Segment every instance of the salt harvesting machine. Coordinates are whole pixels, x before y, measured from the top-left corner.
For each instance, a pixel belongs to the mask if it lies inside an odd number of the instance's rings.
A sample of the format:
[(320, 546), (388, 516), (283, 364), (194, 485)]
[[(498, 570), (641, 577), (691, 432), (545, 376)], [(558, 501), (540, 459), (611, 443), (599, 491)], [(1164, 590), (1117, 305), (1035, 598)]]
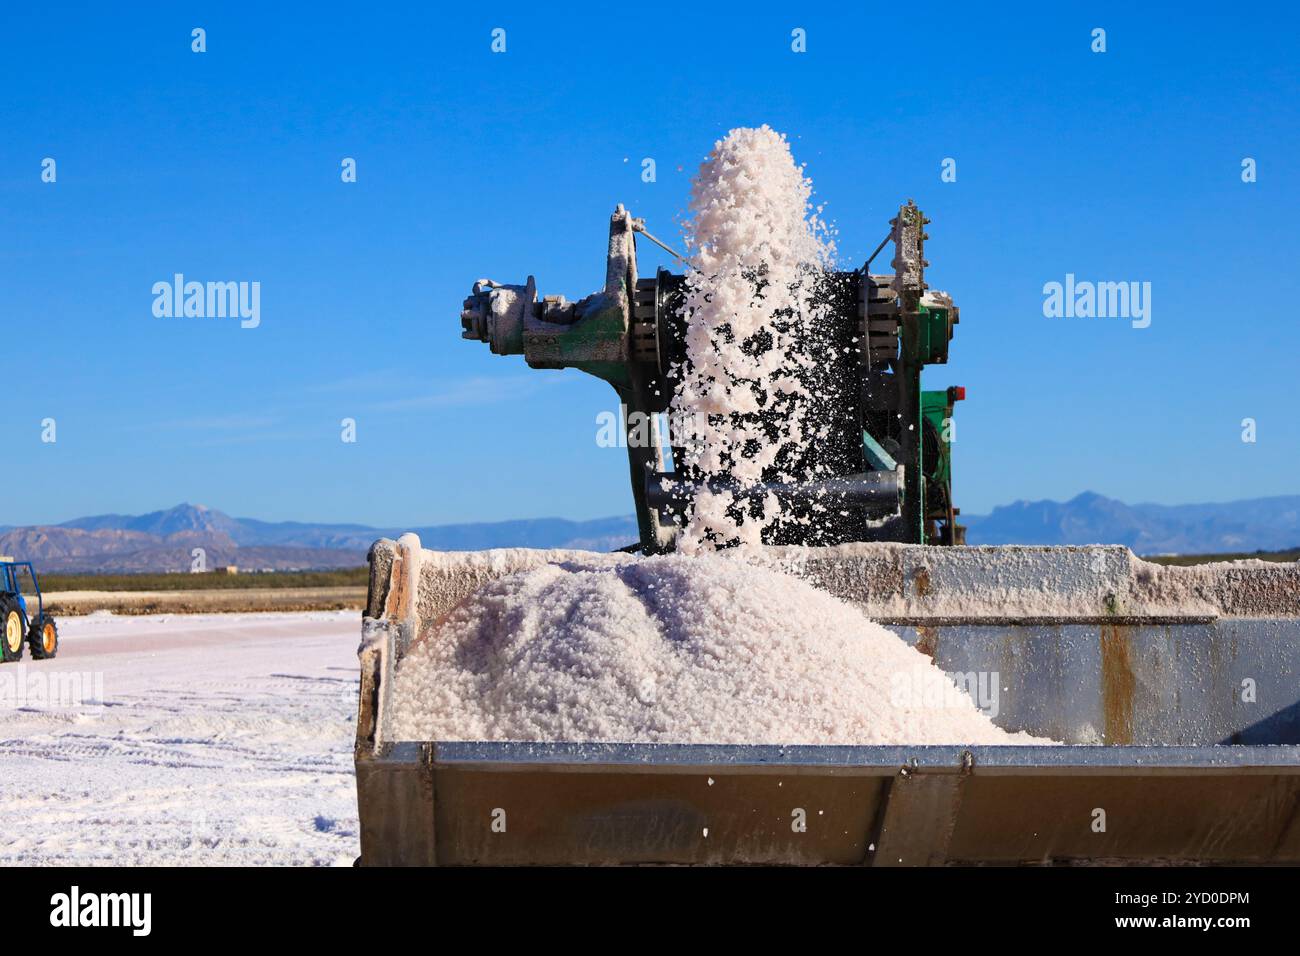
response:
[[(829, 273), (817, 295), (836, 318), (804, 345), (817, 366), (816, 381), (807, 383), (823, 395), (806, 427), (825, 435), (795, 461), (779, 459), (759, 486), (738, 490), (742, 494), (775, 493), (788, 514), (820, 504), (818, 520), (795, 530), (776, 529), (769, 542), (823, 545), (872, 539), (952, 545), (963, 540), (951, 499), (950, 419), (963, 388), (923, 392), (920, 379), (924, 365), (945, 363), (959, 312), (948, 295), (929, 291), (924, 276), (925, 216), (910, 201), (891, 222), (891, 231), (861, 271)], [(497, 355), (523, 355), (531, 368), (577, 368), (612, 384), (625, 410), (626, 440), (642, 552), (670, 550), (676, 528), (671, 517), (682, 512), (705, 477), (694, 473), (665, 418), (685, 356), (685, 323), (681, 312), (685, 276), (660, 269), (653, 278), (638, 277), (634, 235), (648, 235), (643, 224), (620, 206), (612, 217), (604, 289), (575, 303), (556, 295), (537, 300), (534, 278), (521, 285), (501, 285), (486, 279), (476, 283), (462, 313), (463, 338), (486, 342)], [(891, 239), (896, 249), (892, 275), (870, 274), (870, 264)], [(636, 431), (646, 421), (664, 432), (648, 441)]]
[[(827, 340), (828, 440), (789, 470), (810, 479), (770, 483), (789, 508), (832, 499), (841, 520), (798, 537), (780, 530), (756, 556), (849, 601), (930, 657), (974, 696), (981, 679), (995, 701), (978, 701), (1001, 727), (1061, 741), (1060, 746), (867, 746), (476, 742), (396, 739), (388, 717), (395, 668), (416, 636), (493, 578), (563, 559), (572, 552), (515, 549), (456, 553), (424, 551), (414, 534), (374, 544), (361, 650), (361, 687), (355, 752), (362, 864), (787, 864), (1300, 863), (1300, 565), (1254, 561), (1171, 568), (1142, 561), (1121, 545), (965, 547), (952, 503), (950, 455), (943, 426), (962, 390), (924, 391), (923, 366), (944, 362), (959, 313), (949, 297), (926, 288), (924, 215), (909, 201), (891, 222), (894, 273), (843, 272), (828, 277), (833, 326)], [(652, 279), (638, 276), (635, 239), (646, 227), (620, 206), (612, 216), (604, 289), (576, 302), (537, 296), (533, 278), (518, 286), (479, 280), (462, 313), (463, 335), (540, 368), (577, 367), (609, 382), (628, 409), (652, 415), (667, 409), (681, 352), (682, 277), (660, 269)], [(675, 530), (669, 515), (706, 479), (679, 466), (670, 444), (627, 442), (642, 553), (671, 550)]]

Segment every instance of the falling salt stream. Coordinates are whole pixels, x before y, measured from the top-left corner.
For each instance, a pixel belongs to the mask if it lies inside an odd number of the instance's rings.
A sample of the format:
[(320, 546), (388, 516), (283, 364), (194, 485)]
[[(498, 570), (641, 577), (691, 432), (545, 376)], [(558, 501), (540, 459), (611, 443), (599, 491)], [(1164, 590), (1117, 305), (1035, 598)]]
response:
[[(744, 554), (781, 515), (772, 497), (741, 509), (730, 491), (702, 492), (682, 520), (678, 555), (555, 563), (492, 581), (418, 636), (396, 670), (390, 731), (399, 739), (820, 744), (1027, 744), (1049, 742), (999, 729), (931, 660), (851, 606), (797, 578), (749, 563)], [(673, 419), (692, 423), (687, 460), (698, 472), (750, 488), (781, 467), (781, 454), (822, 437), (807, 425), (812, 404), (821, 398), (809, 360), (796, 345), (819, 318), (814, 285), (835, 257), (828, 230), (811, 205), (812, 183), (794, 161), (785, 137), (765, 127), (733, 130), (716, 144), (694, 181), (687, 233), (692, 268), (686, 284), (687, 358), (673, 402)], [(769, 405), (780, 412), (775, 438), (755, 414)], [(771, 348), (754, 349), (751, 342), (771, 340)]]
[[(785, 138), (766, 126), (756, 129), (735, 129), (717, 144), (694, 181), (686, 241), (692, 253), (686, 293), (686, 360), (672, 404), (672, 420), (691, 423), (694, 433), (688, 436), (687, 462), (707, 477), (731, 480), (742, 490), (761, 483), (765, 471), (778, 464), (781, 452), (796, 452), (821, 437), (806, 426), (811, 404), (821, 398), (806, 385), (816, 372), (801, 343), (822, 316), (815, 297), (816, 279), (832, 265), (834, 250), (826, 229), (811, 206), (812, 183), (794, 161)], [(777, 503), (769, 497), (762, 502), (760, 515), (740, 514), (733, 491), (700, 491), (678, 539), (678, 550), (689, 555), (722, 543), (759, 544), (761, 531), (780, 517)], [(757, 413), (768, 408), (780, 409), (779, 431), (774, 440)], [(794, 482), (799, 476), (777, 473), (777, 481)], [(754, 342), (769, 340), (771, 346), (755, 349)]]

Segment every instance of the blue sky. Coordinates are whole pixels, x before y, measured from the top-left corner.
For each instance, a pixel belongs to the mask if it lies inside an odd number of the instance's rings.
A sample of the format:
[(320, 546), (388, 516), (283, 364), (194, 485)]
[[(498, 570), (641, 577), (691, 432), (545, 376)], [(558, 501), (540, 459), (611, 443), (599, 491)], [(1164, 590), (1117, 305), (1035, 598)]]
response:
[[(475, 278), (538, 279), (540, 292), (578, 298), (601, 284), (608, 212), (621, 200), (663, 237), (677, 238), (692, 173), (715, 139), (734, 126), (767, 123), (788, 134), (838, 229), (845, 262), (859, 264), (884, 234), (896, 204), (911, 196), (932, 216), (929, 278), (963, 308), (950, 366), (929, 369), (927, 386), (966, 385), (969, 399), (958, 411), (955, 496), (968, 514), (1019, 498), (1064, 498), (1089, 489), (1131, 501), (1190, 502), (1298, 492), (1300, 426), (1296, 424), (1300, 222), (1300, 18), (1289, 5), (1023, 4), (993, 15), (977, 5), (749, 4), (737, 20), (706, 4), (571, 5), (561, 14), (522, 4), (273, 5), (156, 3), (115, 6), (7, 5), (0, 17), (0, 308), (9, 336), (0, 419), (8, 481), (0, 524), (56, 521), (94, 512), (145, 512), (186, 499), (252, 517), (406, 525), (553, 515), (585, 518), (631, 511), (623, 452), (596, 446), (596, 415), (615, 406), (609, 386), (574, 372), (540, 372), (459, 339), (458, 308)], [(179, 272), (193, 279), (261, 282), (261, 327), (242, 330), (234, 320), (153, 317), (151, 286)], [(1044, 318), (1042, 285), (1065, 277), (1152, 283), (1152, 322)], [(340, 182), (342, 157), (357, 159), (358, 182)], [(191, 53), (191, 28), (207, 29), (207, 53)], [(357, 419), (357, 443), (340, 441), (342, 418)], [(656, 159), (658, 182), (642, 183), (640, 159)], [(506, 29), (507, 53), (490, 52), (492, 28)], [(1107, 30), (1107, 52), (1090, 52), (1092, 28)], [(1257, 160), (1258, 182), (1241, 182), (1242, 158)], [(41, 182), (42, 158), (57, 160), (57, 183)], [(957, 182), (939, 181), (943, 158), (957, 160)], [(790, 51), (793, 28), (807, 30), (807, 53)], [(1257, 419), (1257, 442), (1240, 441), (1244, 417)], [(57, 442), (41, 441), (44, 418), (57, 421)], [(643, 243), (643, 272), (661, 260)]]

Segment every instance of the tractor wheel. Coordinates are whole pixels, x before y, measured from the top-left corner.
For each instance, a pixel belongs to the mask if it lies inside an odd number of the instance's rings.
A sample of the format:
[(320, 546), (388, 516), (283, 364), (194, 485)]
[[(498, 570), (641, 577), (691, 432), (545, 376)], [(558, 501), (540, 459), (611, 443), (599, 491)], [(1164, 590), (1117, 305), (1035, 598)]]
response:
[(17, 601), (12, 597), (0, 598), (0, 654), (5, 662), (18, 661), (22, 658), (24, 638), (23, 616)]
[(33, 622), (28, 637), (33, 659), (46, 659), (53, 658), (57, 655), (58, 647), (58, 631), (56, 623), (53, 618), (47, 615), (43, 615)]

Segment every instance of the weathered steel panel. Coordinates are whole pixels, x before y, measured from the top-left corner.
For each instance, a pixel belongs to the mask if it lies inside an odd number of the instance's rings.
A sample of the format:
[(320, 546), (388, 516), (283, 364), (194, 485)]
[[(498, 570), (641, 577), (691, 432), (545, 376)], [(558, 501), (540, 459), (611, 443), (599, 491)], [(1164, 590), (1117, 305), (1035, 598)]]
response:
[(1300, 862), (1295, 842), (1286, 840), (1300, 806), (1300, 774), (1276, 775), (1054, 776), (1048, 767), (1036, 775), (1012, 777), (972, 776), (967, 782), (948, 852), (952, 862), (1021, 863), (1099, 860), (1230, 862)]
[(1226, 619), (1215, 622), (1174, 626), (1062, 625), (1021, 627), (1008, 625), (916, 626), (890, 625), (890, 629), (929, 655), (949, 675), (997, 675), (994, 721), (1007, 730), (1023, 730), (1064, 742), (1086, 744), (1155, 744), (1178, 746), (1225, 743), (1256, 744), (1300, 744), (1300, 621)]
[(874, 777), (712, 773), (703, 768), (680, 773), (646, 773), (625, 767), (605, 773), (472, 770), (460, 766), (437, 771), (439, 862), (445, 865), (580, 864), (860, 864), (866, 856), (884, 782)]

